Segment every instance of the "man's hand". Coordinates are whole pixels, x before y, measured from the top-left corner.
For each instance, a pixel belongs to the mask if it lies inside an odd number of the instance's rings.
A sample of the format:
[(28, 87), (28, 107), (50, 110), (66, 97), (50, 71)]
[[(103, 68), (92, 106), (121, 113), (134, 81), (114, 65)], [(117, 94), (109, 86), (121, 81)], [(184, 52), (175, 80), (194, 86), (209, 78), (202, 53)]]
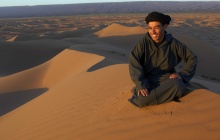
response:
[(172, 73), (169, 78), (171, 79), (175, 79), (176, 78), (182, 80), (182, 77), (177, 73)]
[(148, 96), (149, 92), (148, 93), (148, 89), (143, 89), (138, 91), (138, 96), (142, 95), (143, 96)]

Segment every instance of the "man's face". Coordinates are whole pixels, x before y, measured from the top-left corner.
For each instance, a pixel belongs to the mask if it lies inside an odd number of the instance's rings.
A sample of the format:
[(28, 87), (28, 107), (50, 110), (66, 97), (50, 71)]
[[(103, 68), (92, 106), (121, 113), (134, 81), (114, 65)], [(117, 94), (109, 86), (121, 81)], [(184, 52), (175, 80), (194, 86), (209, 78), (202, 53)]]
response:
[(148, 31), (150, 35), (154, 42), (159, 43), (162, 41), (163, 41), (164, 37), (164, 35), (165, 31), (167, 27), (166, 23), (163, 27), (162, 24), (160, 22), (154, 21), (153, 22), (149, 22), (148, 25)]

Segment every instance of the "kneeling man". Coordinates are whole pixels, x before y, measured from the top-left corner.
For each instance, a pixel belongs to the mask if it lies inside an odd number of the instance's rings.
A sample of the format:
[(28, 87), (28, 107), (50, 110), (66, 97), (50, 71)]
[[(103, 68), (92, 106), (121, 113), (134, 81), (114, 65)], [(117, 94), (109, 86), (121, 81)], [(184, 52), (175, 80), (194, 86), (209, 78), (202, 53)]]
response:
[[(170, 34), (166, 32), (167, 27), (171, 21), (171, 17), (162, 13), (156, 12), (152, 12), (145, 18), (148, 28), (148, 32), (136, 43), (131, 52), (129, 59), (129, 70), (131, 78), (136, 86), (133, 95), (129, 100), (132, 104), (138, 107), (143, 107), (143, 106), (159, 104), (169, 102), (173, 100), (177, 100), (185, 94), (186, 90), (186, 86), (195, 74), (197, 62), (197, 57), (187, 46), (176, 39)], [(181, 71), (177, 72), (175, 68), (182, 60), (185, 65)]]

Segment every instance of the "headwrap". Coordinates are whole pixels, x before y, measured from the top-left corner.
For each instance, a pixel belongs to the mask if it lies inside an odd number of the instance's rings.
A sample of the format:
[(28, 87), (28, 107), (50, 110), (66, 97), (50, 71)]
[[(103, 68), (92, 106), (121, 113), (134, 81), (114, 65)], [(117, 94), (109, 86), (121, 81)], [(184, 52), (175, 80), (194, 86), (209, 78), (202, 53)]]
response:
[(163, 25), (167, 24), (168, 26), (171, 20), (171, 17), (169, 15), (165, 15), (161, 13), (157, 12), (152, 12), (150, 13), (149, 13), (147, 17), (146, 16), (145, 20), (147, 24), (152, 21), (157, 21), (161, 23)]

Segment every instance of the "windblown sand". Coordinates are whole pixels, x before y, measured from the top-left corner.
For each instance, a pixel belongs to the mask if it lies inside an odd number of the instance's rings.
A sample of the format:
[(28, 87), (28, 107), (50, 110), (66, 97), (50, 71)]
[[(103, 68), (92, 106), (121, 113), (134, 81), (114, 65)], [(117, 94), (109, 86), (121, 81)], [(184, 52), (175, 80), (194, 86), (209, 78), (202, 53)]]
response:
[[(204, 140), (210, 139), (215, 140), (220, 139), (220, 81), (219, 65), (220, 55), (220, 45), (219, 41), (220, 37), (220, 14), (189, 14), (171, 14), (173, 20), (167, 31), (173, 34), (173, 36), (182, 41), (198, 55), (199, 61), (196, 74), (191, 83), (191, 92), (179, 100), (182, 102), (174, 102), (141, 108), (137, 108), (130, 104), (127, 100), (131, 96), (134, 85), (129, 76), (128, 67), (128, 59), (129, 53), (135, 42), (147, 32), (146, 26), (143, 20), (145, 16), (141, 14), (125, 15), (109, 15), (65, 17), (18, 19), (9, 19), (7, 22), (2, 20), (3, 25), (0, 46), (0, 138), (2, 140), (93, 140), (101, 139), (104, 140), (147, 140), (156, 140), (160, 139), (183, 140), (189, 139)], [(181, 69), (184, 64), (180, 64), (176, 69)]]

